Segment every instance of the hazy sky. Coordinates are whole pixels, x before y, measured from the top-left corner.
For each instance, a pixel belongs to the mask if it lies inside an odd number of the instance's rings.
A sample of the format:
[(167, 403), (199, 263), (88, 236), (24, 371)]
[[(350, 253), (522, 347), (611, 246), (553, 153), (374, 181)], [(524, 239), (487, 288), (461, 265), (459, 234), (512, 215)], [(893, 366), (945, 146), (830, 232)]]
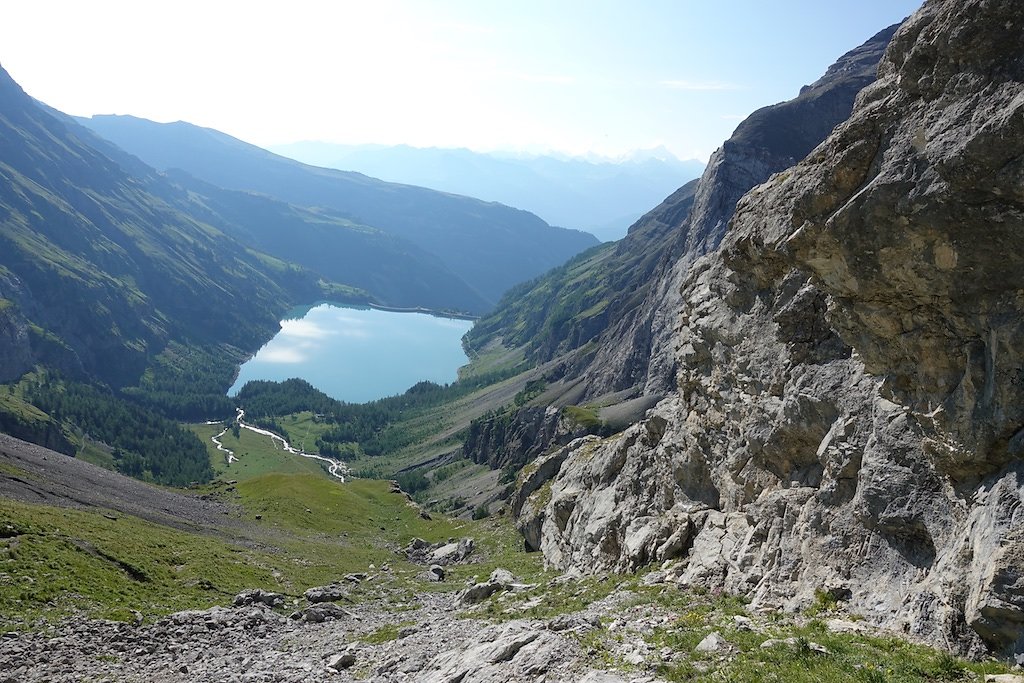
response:
[(758, 107), (793, 97), (802, 85), (813, 81), (841, 54), (916, 10), (920, 0), (428, 0), (302, 1), (65, 1), (4, 2), (0, 36), (0, 62), (31, 95), (70, 114), (131, 114), (160, 121), (184, 120), (218, 129), (261, 146), (304, 140), (567, 152), (612, 155), (663, 144), (680, 157), (706, 159), (742, 118)]

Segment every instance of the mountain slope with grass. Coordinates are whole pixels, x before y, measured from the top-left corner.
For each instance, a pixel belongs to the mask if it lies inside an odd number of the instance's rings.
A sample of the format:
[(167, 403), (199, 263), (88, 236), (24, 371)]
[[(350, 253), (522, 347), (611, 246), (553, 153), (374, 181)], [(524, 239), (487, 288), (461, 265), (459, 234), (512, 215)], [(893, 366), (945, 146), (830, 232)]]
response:
[(531, 213), (494, 203), (407, 185), (388, 183), (356, 173), (313, 167), (274, 154), (214, 130), (201, 128), (184, 122), (162, 124), (127, 116), (96, 116), (78, 121), (160, 170), (179, 168), (202, 180), (227, 189), (257, 191), (299, 206), (329, 208), (356, 223), (372, 226), (413, 243), (436, 257), (492, 306), (508, 288), (560, 264), (598, 241), (589, 233), (552, 227)]
[(231, 405), (224, 394), (238, 362), (276, 332), (281, 314), (296, 302), (316, 300), (333, 291), (313, 272), (257, 251), (218, 228), (187, 213), (171, 197), (176, 191), (149, 168), (119, 152), (108, 156), (75, 124), (68, 124), (32, 101), (6, 73), (0, 70), (0, 285), (0, 382), (0, 424), (7, 433), (108, 463), (124, 472), (176, 485), (212, 476), (204, 446), (167, 416), (196, 418), (232, 414)]
[(5, 72), (0, 72), (0, 137), (5, 151), (0, 161), (0, 297), (5, 325), (15, 344), (5, 345), (5, 355), (20, 362), (8, 362), (0, 379), (12, 380), (39, 361), (73, 376), (98, 378), (117, 387), (137, 382), (150, 357), (160, 352), (171, 339), (186, 339), (198, 344), (225, 343), (245, 348), (274, 330), (286, 303), (299, 295), (313, 296), (317, 290), (315, 277), (299, 268), (255, 252), (224, 233), (180, 211), (149, 192), (115, 162), (81, 140), (62, 123), (39, 108)]

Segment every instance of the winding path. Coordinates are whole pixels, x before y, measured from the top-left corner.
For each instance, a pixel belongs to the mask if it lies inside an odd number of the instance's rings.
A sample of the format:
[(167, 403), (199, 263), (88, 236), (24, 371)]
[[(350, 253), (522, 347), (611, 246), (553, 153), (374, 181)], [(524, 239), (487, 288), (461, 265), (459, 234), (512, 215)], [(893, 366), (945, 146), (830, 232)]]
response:
[[(288, 441), (281, 436), (271, 431), (246, 424), (243, 420), (245, 412), (242, 408), (237, 408), (236, 420), (241, 428), (246, 429), (255, 433), (270, 437), (273, 443), (280, 442), (282, 450), (292, 454), (307, 458), (321, 461), (327, 464), (329, 474), (343, 482), (348, 471), (346, 466), (343, 462), (314, 453), (309, 453), (291, 446)], [(224, 447), (220, 439), (228, 430), (227, 426), (210, 440), (216, 445), (218, 450), (225, 452), (229, 463), (239, 460), (232, 450)], [(211, 421), (206, 424), (221, 424), (217, 421)]]

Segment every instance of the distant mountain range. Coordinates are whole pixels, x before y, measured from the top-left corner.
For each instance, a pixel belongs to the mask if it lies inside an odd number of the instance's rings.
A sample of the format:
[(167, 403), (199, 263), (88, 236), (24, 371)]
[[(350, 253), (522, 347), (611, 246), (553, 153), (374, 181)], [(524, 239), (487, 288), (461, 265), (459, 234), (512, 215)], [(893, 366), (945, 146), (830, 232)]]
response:
[(466, 149), (418, 148), (407, 146), (347, 145), (318, 142), (299, 142), (269, 147), (275, 152), (308, 164), (363, 173), (389, 181), (412, 184), (499, 202), (531, 211), (551, 224), (588, 231), (605, 241), (623, 238), (628, 227), (647, 211), (686, 182), (701, 175), (705, 163), (695, 160), (680, 160), (665, 149), (642, 150), (620, 160), (563, 157), (551, 155), (518, 156), (496, 153), (479, 153)]
[[(577, 253), (598, 243), (590, 233), (552, 227), (532, 213), (500, 204), (418, 187), (386, 182), (357, 173), (315, 167), (282, 157), (217, 131), (182, 122), (163, 124), (128, 116), (97, 116), (77, 121), (159, 170), (180, 169), (207, 183), (226, 189), (260, 193), (298, 206), (317, 207), (349, 222), (371, 227), (411, 243), (431, 255), (456, 278), (462, 280), (481, 301), (464, 309), (477, 314), (491, 308), (508, 288), (560, 264)], [(314, 268), (313, 261), (300, 260), (294, 254), (290, 255), (300, 263)], [(308, 256), (323, 260), (325, 249)]]

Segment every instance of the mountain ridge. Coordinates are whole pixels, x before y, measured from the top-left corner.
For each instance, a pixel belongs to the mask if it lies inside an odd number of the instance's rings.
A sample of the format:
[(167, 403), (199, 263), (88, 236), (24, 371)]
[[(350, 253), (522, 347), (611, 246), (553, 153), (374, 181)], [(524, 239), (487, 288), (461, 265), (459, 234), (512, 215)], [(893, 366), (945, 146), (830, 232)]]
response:
[(597, 243), (592, 234), (552, 227), (531, 213), (499, 204), (418, 187), (380, 181), (361, 174), (313, 167), (280, 156), (217, 131), (185, 123), (159, 124), (135, 117), (99, 116), (78, 121), (160, 170), (178, 168), (221, 188), (259, 192), (301, 206), (330, 208), (356, 222), (366, 224), (411, 241), (434, 255), (492, 306), (506, 289), (566, 260), (574, 254)]
[(527, 155), (476, 152), (461, 148), (412, 147), (407, 145), (348, 145), (308, 141), (271, 146), (271, 150), (294, 159), (319, 166), (359, 172), (389, 181), (411, 184), (503, 203), (532, 211), (551, 224), (587, 230), (603, 240), (619, 239), (642, 213), (684, 182), (699, 176), (705, 165), (697, 160), (679, 160), (665, 149), (639, 150), (618, 159), (579, 157), (549, 154)]
[[(719, 245), (739, 197), (774, 173), (788, 168), (817, 143), (852, 110), (856, 93), (875, 79), (872, 61), (877, 64), (896, 26), (890, 26), (840, 58), (814, 85), (805, 87), (794, 99), (754, 111), (713, 155), (700, 180), (683, 186), (636, 223), (624, 239), (603, 253), (603, 262), (577, 274), (571, 287), (555, 286), (560, 274), (536, 280), (531, 292), (527, 284), (513, 290), (527, 305), (507, 300), (469, 332), (466, 339), (477, 349), (497, 342), (522, 343), (518, 329), (540, 330), (541, 346), (531, 340), (526, 349), (539, 363), (561, 356), (559, 372), (548, 373), (552, 384), (546, 396), (556, 409), (575, 404), (596, 403), (618, 423), (637, 419), (660, 398), (672, 392), (675, 385), (676, 358), (665, 350), (672, 348), (683, 278), (696, 260)], [(475, 426), (467, 453), (476, 461), (502, 467), (521, 463), (579, 435), (576, 428), (565, 429), (557, 411), (548, 413), (540, 400), (520, 409), (520, 418), (512, 420), (511, 432), (521, 436), (504, 443), (488, 434), (486, 421)], [(781, 145), (776, 130), (788, 131)], [(792, 117), (783, 127), (776, 122)], [(504, 429), (501, 419), (492, 426)]]
[(824, 594), (874, 624), (962, 653), (1024, 661), (1024, 607), (1020, 579), (1024, 547), (1019, 530), (1022, 472), (1020, 429), (1024, 390), (1015, 375), (1022, 312), (1019, 236), (1024, 227), (1024, 131), (1019, 120), (1024, 86), (1024, 8), (1014, 2), (931, 0), (901, 26), (885, 51), (875, 82), (860, 91), (851, 116), (800, 162), (742, 196), (722, 245), (691, 264), (682, 280), (670, 346), (660, 348), (674, 368), (674, 389), (640, 421), (612, 438), (578, 440), (544, 457), (525, 471), (512, 505), (528, 543), (559, 569), (627, 571), (659, 563), (668, 582), (748, 595), (755, 607), (802, 609)]

